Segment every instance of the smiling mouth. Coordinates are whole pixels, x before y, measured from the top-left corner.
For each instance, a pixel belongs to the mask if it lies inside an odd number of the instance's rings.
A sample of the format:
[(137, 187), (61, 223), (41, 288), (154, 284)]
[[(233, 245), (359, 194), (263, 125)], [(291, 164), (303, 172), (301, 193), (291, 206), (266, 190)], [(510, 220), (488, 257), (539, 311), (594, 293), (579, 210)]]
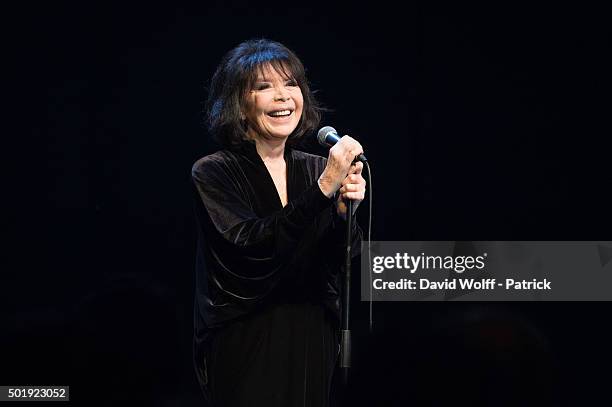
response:
[(287, 109), (283, 110), (278, 110), (267, 113), (268, 116), (273, 117), (286, 117), (290, 116), (293, 112), (293, 110)]

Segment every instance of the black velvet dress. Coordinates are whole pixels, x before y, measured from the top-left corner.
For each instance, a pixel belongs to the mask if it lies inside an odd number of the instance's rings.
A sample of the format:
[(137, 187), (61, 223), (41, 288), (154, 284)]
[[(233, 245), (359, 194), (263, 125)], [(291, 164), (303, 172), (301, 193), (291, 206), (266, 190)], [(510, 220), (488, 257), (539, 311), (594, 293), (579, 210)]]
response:
[[(326, 159), (286, 147), (285, 152), (288, 204), (283, 207), (271, 176), (252, 143), (244, 141), (239, 147), (221, 151), (198, 160), (193, 166), (192, 177), (195, 188), (198, 231), (196, 270), (194, 360), (197, 374), (205, 395), (214, 406), (327, 406), (332, 376), (339, 350), (339, 275), (344, 256), (345, 222), (337, 216), (332, 200), (322, 194), (316, 182), (326, 165)], [(355, 225), (353, 253), (358, 254), (362, 231)]]

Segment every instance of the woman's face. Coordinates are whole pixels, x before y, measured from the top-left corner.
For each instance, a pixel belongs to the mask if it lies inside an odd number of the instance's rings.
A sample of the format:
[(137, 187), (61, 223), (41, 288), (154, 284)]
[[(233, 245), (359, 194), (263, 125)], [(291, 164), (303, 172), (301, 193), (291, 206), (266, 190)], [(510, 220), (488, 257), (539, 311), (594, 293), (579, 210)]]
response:
[(259, 73), (253, 88), (246, 94), (246, 110), (245, 115), (248, 125), (247, 133), (252, 137), (286, 139), (296, 128), (300, 120), (303, 109), (303, 95), (297, 82), (292, 78), (286, 78), (274, 70), (270, 65), (266, 65)]

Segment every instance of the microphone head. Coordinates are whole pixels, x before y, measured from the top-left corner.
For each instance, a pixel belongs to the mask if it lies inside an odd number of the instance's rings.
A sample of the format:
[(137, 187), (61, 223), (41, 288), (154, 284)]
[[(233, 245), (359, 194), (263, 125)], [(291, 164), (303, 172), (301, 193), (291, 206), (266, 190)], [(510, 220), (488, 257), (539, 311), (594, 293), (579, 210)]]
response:
[(337, 130), (330, 126), (325, 126), (318, 131), (317, 138), (319, 143), (323, 146), (327, 146), (330, 145), (326, 142), (327, 136), (331, 133), (338, 135), (337, 134)]

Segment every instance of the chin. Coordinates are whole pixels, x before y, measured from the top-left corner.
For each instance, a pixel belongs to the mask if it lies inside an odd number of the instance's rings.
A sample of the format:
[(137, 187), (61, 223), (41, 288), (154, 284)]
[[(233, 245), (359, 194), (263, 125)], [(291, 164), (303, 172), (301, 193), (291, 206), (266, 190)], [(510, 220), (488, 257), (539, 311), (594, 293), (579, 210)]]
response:
[(256, 132), (262, 135), (266, 135), (275, 139), (287, 139), (295, 130), (298, 126), (299, 122), (293, 123), (287, 123), (283, 125), (274, 124), (270, 123), (260, 122), (259, 125), (259, 130)]
[(269, 131), (269, 134), (276, 138), (288, 138), (294, 131), (297, 127), (298, 126), (295, 126), (289, 129), (283, 129), (273, 130)]

